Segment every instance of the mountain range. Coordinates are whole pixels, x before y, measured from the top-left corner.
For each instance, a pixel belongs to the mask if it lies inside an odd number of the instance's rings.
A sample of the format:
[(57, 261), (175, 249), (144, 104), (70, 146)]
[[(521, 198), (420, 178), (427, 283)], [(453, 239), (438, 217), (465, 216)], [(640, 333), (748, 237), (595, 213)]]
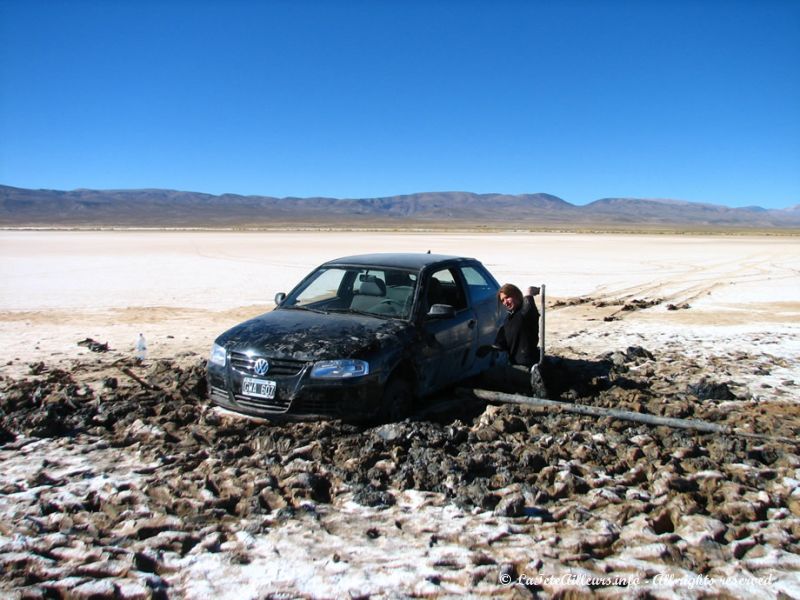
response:
[(555, 196), (542, 193), (515, 195), (460, 192), (431, 192), (376, 198), (347, 199), (220, 195), (160, 189), (110, 190), (79, 189), (70, 191), (26, 189), (0, 185), (0, 227), (142, 228), (397, 228), (584, 229), (615, 230), (645, 229), (692, 230), (740, 229), (745, 230), (783, 230), (800, 228), (800, 205), (780, 210), (756, 207), (732, 208), (719, 205), (672, 200), (620, 198), (605, 198), (583, 205), (574, 205)]

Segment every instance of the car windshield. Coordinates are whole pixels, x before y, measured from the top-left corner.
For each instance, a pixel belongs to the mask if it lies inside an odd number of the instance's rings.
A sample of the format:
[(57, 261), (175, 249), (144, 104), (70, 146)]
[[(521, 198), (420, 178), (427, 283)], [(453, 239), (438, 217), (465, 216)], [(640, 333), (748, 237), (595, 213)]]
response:
[(349, 312), (364, 313), (382, 317), (410, 319), (417, 281), (417, 273), (399, 269), (380, 267), (322, 267), (313, 273), (295, 290), (286, 299), (281, 306), (285, 308), (303, 308), (328, 312)]

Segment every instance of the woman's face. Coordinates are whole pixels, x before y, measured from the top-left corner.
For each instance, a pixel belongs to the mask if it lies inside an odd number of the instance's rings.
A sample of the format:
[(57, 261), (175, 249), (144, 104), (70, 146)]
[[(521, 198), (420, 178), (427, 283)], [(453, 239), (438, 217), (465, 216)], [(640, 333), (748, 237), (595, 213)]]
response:
[(501, 292), (499, 296), (501, 302), (507, 310), (512, 311), (518, 307), (518, 303), (515, 298), (511, 296), (507, 296), (507, 295)]

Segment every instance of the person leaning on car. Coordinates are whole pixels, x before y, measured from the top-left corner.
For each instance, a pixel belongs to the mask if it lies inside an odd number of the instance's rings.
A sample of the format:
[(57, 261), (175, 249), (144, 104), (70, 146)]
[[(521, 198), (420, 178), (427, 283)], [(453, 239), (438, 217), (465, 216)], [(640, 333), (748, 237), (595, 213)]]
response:
[(539, 356), (538, 340), (539, 328), (539, 313), (533, 298), (540, 290), (535, 287), (528, 287), (525, 297), (518, 287), (512, 284), (504, 284), (497, 293), (498, 302), (505, 307), (508, 312), (507, 318), (496, 334), (495, 342), (492, 347), (495, 351), (508, 353), (508, 364), (495, 364), (482, 374), (482, 382), (487, 388), (509, 393), (529, 393), (531, 389), (530, 371), (532, 366), (538, 362)]
[(539, 288), (529, 286), (525, 297), (517, 286), (507, 283), (502, 286), (497, 294), (498, 299), (508, 312), (507, 319), (498, 331), (494, 345), (500, 350), (508, 353), (510, 365), (520, 365), (530, 368), (539, 361), (539, 313), (533, 298), (539, 293)]

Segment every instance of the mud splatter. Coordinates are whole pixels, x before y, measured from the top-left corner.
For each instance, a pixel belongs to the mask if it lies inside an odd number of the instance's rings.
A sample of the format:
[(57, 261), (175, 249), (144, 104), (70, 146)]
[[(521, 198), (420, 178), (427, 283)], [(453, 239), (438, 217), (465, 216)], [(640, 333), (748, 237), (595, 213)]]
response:
[[(768, 594), (800, 588), (800, 460), (797, 446), (717, 436), (509, 405), (489, 406), (458, 396), (439, 396), (414, 419), (368, 427), (332, 421), (275, 424), (235, 417), (211, 408), (206, 399), (204, 360), (158, 360), (145, 367), (131, 361), (75, 363), (71, 368), (35, 367), (27, 377), (0, 381), (0, 455), (6, 468), (0, 478), (0, 507), (5, 517), (0, 534), (1, 588), (20, 597), (152, 598), (203, 596), (194, 568), (217, 569), (243, 586), (247, 565), (269, 566), (292, 555), (286, 541), (338, 569), (365, 569), (349, 545), (364, 546), (364, 556), (406, 547), (409, 556), (392, 560), (415, 577), (357, 579), (345, 590), (319, 567), (316, 588), (284, 574), (263, 584), (263, 590), (314, 596), (334, 596), (357, 589), (370, 594), (416, 594), (558, 595), (568, 589), (587, 594), (596, 587), (574, 584), (505, 585), (505, 579), (571, 573), (640, 577), (643, 593), (658, 589), (652, 578), (659, 574), (724, 576), (738, 572), (772, 575), (778, 586), (761, 590)], [(554, 358), (548, 371), (558, 398), (673, 417), (689, 417), (797, 439), (800, 421), (796, 410), (749, 399), (734, 382), (706, 380), (680, 356), (633, 346), (592, 358)], [(611, 586), (599, 590), (624, 597), (629, 590)], [(332, 538), (340, 541), (326, 558)]]

